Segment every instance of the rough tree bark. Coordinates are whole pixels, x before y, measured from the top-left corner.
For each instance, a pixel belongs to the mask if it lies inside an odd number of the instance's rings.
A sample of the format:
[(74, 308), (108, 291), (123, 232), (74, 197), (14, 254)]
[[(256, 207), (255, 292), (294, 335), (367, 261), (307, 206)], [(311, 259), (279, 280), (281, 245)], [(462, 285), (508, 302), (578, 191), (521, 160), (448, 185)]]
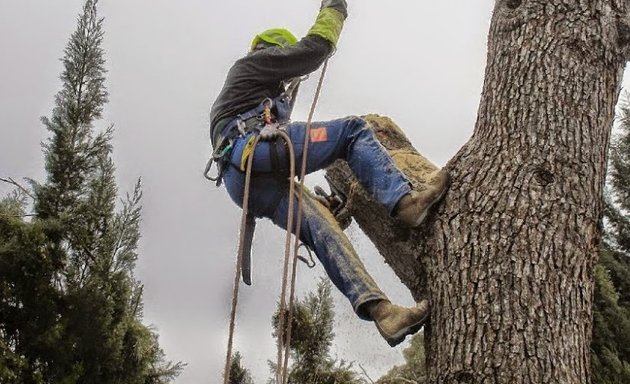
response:
[[(602, 207), (602, 194), (609, 137), (630, 39), (629, 2), (620, 0), (498, 0), (495, 7), (489, 34), (487, 68), (477, 122), (471, 139), (446, 166), (452, 178), (450, 190), (419, 231), (404, 230), (362, 191), (341, 161), (327, 171), (334, 185), (348, 194), (351, 214), (416, 298), (429, 297), (433, 305), (427, 338), (430, 382), (443, 384), (460, 383), (589, 383), (593, 267), (597, 259)], [(413, 147), (390, 119), (370, 116), (377, 135), (418, 189), (431, 167), (422, 166)]]

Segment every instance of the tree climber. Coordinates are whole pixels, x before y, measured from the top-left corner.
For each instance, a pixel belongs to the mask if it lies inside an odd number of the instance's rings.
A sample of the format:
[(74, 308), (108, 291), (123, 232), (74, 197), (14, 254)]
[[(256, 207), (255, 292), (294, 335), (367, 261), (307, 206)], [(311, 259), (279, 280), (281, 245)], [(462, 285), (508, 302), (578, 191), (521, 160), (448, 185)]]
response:
[[(246, 161), (252, 153), (251, 145), (256, 135), (262, 138), (254, 153), (249, 209), (255, 216), (269, 218), (278, 226), (286, 229), (289, 197), (289, 153), (284, 141), (278, 139), (278, 126), (290, 136), (295, 152), (295, 164), (301, 164), (306, 122), (288, 122), (300, 78), (316, 70), (335, 49), (347, 14), (346, 0), (323, 0), (316, 21), (306, 36), (299, 41), (286, 29), (270, 29), (256, 36), (251, 43), (250, 52), (231, 67), (222, 90), (211, 109), (211, 136), (215, 158), (220, 168), (217, 185), (224, 181), (230, 197), (242, 208)], [(364, 119), (357, 117), (348, 117), (331, 121), (313, 123), (310, 135), (307, 174), (322, 169), (338, 159), (345, 159), (363, 187), (407, 227), (420, 226), (430, 207), (440, 199), (446, 188), (448, 176), (442, 170), (433, 175), (434, 184), (420, 192), (412, 190), (411, 185), (376, 138)], [(321, 203), (311, 198), (303, 198), (300, 240), (313, 249), (335, 286), (346, 296), (361, 319), (374, 321), (379, 332), (391, 346), (395, 346), (422, 326), (429, 314), (429, 301), (423, 300), (414, 307), (406, 308), (391, 303), (366, 270), (346, 236)], [(273, 122), (262, 116), (266, 106), (272, 108)]]

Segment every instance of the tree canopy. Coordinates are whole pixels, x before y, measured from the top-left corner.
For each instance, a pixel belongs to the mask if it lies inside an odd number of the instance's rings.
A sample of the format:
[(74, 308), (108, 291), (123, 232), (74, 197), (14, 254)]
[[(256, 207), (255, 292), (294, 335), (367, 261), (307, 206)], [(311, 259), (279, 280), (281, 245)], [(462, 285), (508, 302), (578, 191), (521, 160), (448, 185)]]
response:
[[(169, 382), (178, 375), (183, 366), (166, 360), (153, 330), (142, 323), (142, 285), (133, 275), (140, 235), (141, 185), (139, 179), (132, 192), (117, 205), (118, 191), (114, 175), (115, 167), (111, 157), (113, 128), (97, 129), (98, 123), (108, 98), (105, 82), (105, 59), (102, 44), (104, 35), (102, 18), (97, 16), (97, 0), (87, 0), (64, 52), (61, 90), (56, 96), (52, 115), (41, 119), (50, 134), (44, 146), (46, 181), (41, 184), (31, 180), (31, 190), (24, 188), (0, 201), (0, 382), (41, 383), (91, 383), (159, 384)], [(26, 215), (31, 206), (34, 213)]]
[[(289, 375), (288, 382), (294, 384), (362, 384), (366, 382), (353, 370), (353, 364), (342, 360), (337, 360), (331, 356), (331, 348), (335, 335), (333, 330), (334, 322), (334, 307), (331, 293), (332, 285), (327, 278), (322, 278), (318, 284), (316, 291), (308, 294), (305, 298), (298, 300), (294, 303), (292, 323), (292, 333), (290, 346), (291, 364), (289, 368)], [(279, 314), (277, 311), (273, 318), (274, 336), (277, 336)], [(275, 368), (274, 364), (270, 363), (274, 372)]]

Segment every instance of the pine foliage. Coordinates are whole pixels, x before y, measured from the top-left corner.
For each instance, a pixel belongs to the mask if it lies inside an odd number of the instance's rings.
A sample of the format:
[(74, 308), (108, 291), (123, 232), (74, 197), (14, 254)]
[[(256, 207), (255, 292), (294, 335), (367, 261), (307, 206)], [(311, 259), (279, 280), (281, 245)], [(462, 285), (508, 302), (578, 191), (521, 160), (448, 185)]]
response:
[(624, 102), (622, 102), (620, 110), (620, 133), (613, 139), (610, 151), (609, 180), (610, 187), (613, 191), (613, 207), (609, 207), (606, 212), (609, 217), (611, 226), (609, 231), (614, 239), (619, 250), (627, 255), (630, 255), (630, 215), (630, 94), (627, 94)]
[(41, 118), (51, 135), (44, 145), (46, 180), (43, 184), (32, 182), (34, 196), (33, 207), (35, 214), (31, 221), (24, 220), (25, 201), (23, 196), (14, 195), (4, 199), (0, 205), (0, 370), (0, 382), (45, 383), (102, 383), (157, 384), (168, 383), (179, 374), (183, 366), (166, 361), (154, 331), (142, 324), (142, 285), (133, 277), (140, 235), (141, 185), (139, 179), (134, 189), (117, 207), (118, 191), (115, 179), (111, 145), (113, 127), (98, 130), (96, 124), (101, 117), (108, 95), (104, 84), (106, 71), (103, 48), (103, 19), (97, 16), (97, 0), (87, 0), (63, 55), (62, 88), (55, 98), (55, 107), (50, 118)]
[[(362, 384), (366, 382), (353, 370), (353, 365), (343, 360), (339, 361), (331, 356), (330, 350), (335, 335), (333, 331), (334, 321), (334, 307), (331, 292), (332, 286), (329, 280), (322, 278), (319, 283), (315, 292), (310, 293), (304, 298), (295, 302), (293, 312), (290, 352), (292, 361), (289, 370), (289, 384)], [(273, 317), (274, 337), (277, 337), (279, 312)], [(276, 373), (274, 364), (270, 363), (273, 372)]]
[(378, 380), (376, 384), (417, 384), (426, 383), (426, 358), (424, 344), (424, 333), (417, 333), (412, 337), (410, 345), (402, 351), (405, 361), (403, 365), (394, 367), (385, 375)]
[(605, 230), (599, 264), (595, 272), (595, 284), (592, 352), (593, 384), (618, 384), (630, 382), (630, 101), (626, 95), (626, 100), (620, 105), (620, 134), (612, 140), (609, 156), (608, 191), (605, 201)]
[(248, 369), (244, 368), (242, 364), (242, 355), (238, 351), (233, 354), (231, 362), (230, 371), (229, 384), (255, 384)]
[[(593, 368), (593, 383), (598, 384), (620, 384), (630, 382), (630, 366), (628, 358), (630, 357), (630, 312), (628, 308), (619, 304), (619, 295), (605, 266), (607, 262), (603, 260), (596, 268), (595, 282), (596, 286), (593, 320), (592, 362)], [(604, 258), (610, 257), (604, 250)]]

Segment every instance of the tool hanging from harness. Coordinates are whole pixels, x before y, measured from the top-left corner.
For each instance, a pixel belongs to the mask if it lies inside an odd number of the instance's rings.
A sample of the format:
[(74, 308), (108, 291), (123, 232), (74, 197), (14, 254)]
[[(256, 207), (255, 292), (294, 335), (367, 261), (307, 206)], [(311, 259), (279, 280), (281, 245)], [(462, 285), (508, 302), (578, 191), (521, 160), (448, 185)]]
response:
[[(215, 182), (217, 187), (221, 185), (224, 171), (233, 149), (234, 141), (239, 137), (245, 136), (249, 132), (262, 130), (267, 126), (274, 125), (279, 128), (289, 123), (291, 115), (300, 83), (308, 78), (308, 76), (296, 78), (290, 81), (281, 95), (273, 99), (269, 98), (262, 101), (258, 106), (253, 109), (238, 115), (226, 124), (221, 130), (220, 135), (220, 139), (206, 165), (204, 172), (204, 177), (209, 180)], [(242, 156), (240, 167), (241, 171), (245, 171), (247, 156)], [(213, 163), (216, 163), (217, 169), (217, 176), (210, 176)], [(252, 148), (253, 140), (249, 140), (248, 146), (245, 150), (250, 154)]]

